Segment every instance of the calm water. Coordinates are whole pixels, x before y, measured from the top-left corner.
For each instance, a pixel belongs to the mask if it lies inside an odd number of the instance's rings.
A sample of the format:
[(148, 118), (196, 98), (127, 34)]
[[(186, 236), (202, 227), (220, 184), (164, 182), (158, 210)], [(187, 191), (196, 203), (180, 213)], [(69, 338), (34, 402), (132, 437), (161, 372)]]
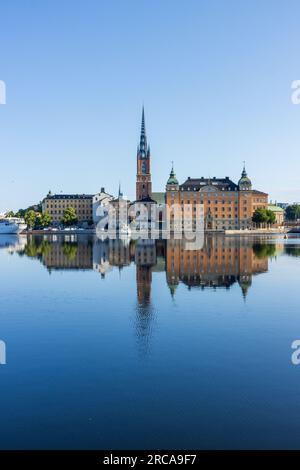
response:
[(291, 341), (300, 338), (300, 238), (285, 240), (281, 238), (265, 241), (241, 238), (208, 237), (202, 250), (189, 251), (178, 241), (149, 243), (118, 241), (106, 243), (84, 237), (16, 238), (1, 235), (0, 240), (0, 339), (6, 343), (6, 364), (0, 365), (0, 448), (80, 448), (84, 449), (169, 448), (225, 449), (234, 448), (300, 448), (300, 367), (291, 363)]

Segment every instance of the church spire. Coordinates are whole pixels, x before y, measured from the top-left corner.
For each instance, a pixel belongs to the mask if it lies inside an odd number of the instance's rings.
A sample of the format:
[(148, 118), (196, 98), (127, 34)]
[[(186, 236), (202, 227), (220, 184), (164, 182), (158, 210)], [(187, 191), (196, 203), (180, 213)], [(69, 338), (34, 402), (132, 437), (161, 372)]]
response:
[(137, 148), (137, 168), (136, 191), (136, 200), (140, 200), (151, 197), (152, 192), (151, 173), (150, 167), (151, 159), (150, 150), (150, 146), (148, 146), (146, 132), (145, 120), (145, 116), (144, 105), (142, 108), (142, 115), (141, 124), (140, 139), (139, 144)]
[(149, 152), (149, 151), (147, 143), (146, 129), (145, 122), (145, 116), (144, 107), (143, 105), (142, 111), (141, 128), (140, 137), (140, 141), (138, 149), (138, 152), (141, 154), (142, 158), (146, 158)]

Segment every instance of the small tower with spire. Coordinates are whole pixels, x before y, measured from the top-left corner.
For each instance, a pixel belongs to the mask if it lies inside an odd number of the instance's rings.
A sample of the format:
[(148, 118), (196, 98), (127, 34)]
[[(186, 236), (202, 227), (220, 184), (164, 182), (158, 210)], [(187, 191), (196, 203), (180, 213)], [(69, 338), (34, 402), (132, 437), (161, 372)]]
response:
[(178, 191), (179, 189), (179, 185), (174, 169), (174, 163), (172, 160), (172, 165), (169, 178), (168, 178), (166, 186), (166, 191)]
[(145, 124), (145, 120), (144, 105), (142, 111), (142, 118), (141, 125), (140, 140), (139, 144), (137, 148), (137, 165), (136, 188), (136, 200), (141, 200), (151, 198), (152, 194), (151, 172), (150, 168), (151, 158), (150, 151), (150, 147), (147, 142), (146, 129)]
[(248, 177), (246, 170), (245, 162), (244, 160), (242, 175), (241, 173), (241, 177), (238, 183), (239, 189), (239, 190), (243, 191), (252, 189), (252, 185), (251, 181)]

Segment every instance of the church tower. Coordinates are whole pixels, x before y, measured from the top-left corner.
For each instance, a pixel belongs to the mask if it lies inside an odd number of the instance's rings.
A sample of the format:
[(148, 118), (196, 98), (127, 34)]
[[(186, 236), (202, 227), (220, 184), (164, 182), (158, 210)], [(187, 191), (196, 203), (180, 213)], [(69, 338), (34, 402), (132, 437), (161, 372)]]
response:
[(151, 198), (152, 194), (152, 188), (150, 166), (150, 146), (148, 146), (147, 141), (145, 125), (144, 107), (143, 106), (142, 113), (141, 131), (140, 138), (140, 142), (137, 149), (137, 166), (136, 189), (136, 199), (137, 201), (149, 198)]

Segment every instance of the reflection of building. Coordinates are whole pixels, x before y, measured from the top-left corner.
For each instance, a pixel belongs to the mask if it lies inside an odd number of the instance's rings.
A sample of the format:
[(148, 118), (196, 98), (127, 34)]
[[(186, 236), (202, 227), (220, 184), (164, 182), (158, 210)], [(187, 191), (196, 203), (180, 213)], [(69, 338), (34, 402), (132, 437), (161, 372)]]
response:
[(108, 257), (110, 265), (122, 268), (125, 266), (129, 266), (131, 262), (131, 256), (130, 245), (129, 240), (113, 239), (109, 239), (109, 252)]
[(92, 243), (88, 241), (79, 243), (77, 241), (70, 242), (65, 239), (50, 243), (49, 242), (48, 249), (43, 251), (42, 256), (43, 263), (50, 269), (93, 269), (93, 247)]
[(68, 235), (62, 236), (55, 235), (48, 237), (30, 237), (24, 249), (24, 255), (39, 258), (48, 269), (93, 269), (103, 276), (115, 267), (120, 269), (133, 263), (136, 265), (136, 275), (137, 297), (139, 308), (148, 309), (151, 302), (151, 293), (152, 277), (158, 273), (166, 271), (167, 284), (173, 296), (179, 283), (186, 284), (189, 288), (196, 287), (228, 288), (238, 282), (245, 295), (251, 283), (253, 275), (268, 271), (268, 257), (276, 255), (276, 245), (263, 243), (248, 237), (205, 236), (202, 249), (189, 249), (188, 243), (183, 240), (150, 240), (110, 239), (103, 241), (87, 236)]
[(97, 240), (94, 241), (93, 246), (93, 269), (101, 274), (102, 277), (104, 277), (106, 273), (110, 272), (112, 269), (112, 267), (109, 261), (109, 246), (107, 241), (101, 241), (97, 239)]
[(268, 201), (268, 194), (252, 189), (252, 184), (244, 168), (238, 184), (235, 184), (229, 177), (221, 178), (188, 178), (184, 183), (179, 184), (174, 171), (173, 166), (166, 187), (166, 202), (169, 207), (176, 205), (174, 210), (171, 214), (171, 227), (177, 227), (181, 226), (181, 221), (185, 218), (191, 217), (194, 230), (196, 226), (196, 218), (199, 217), (198, 205), (203, 205), (204, 209), (204, 229), (215, 231), (229, 229), (243, 229), (252, 227), (252, 216), (255, 210), (260, 207), (266, 208)]
[(136, 275), (137, 285), (138, 301), (140, 304), (149, 303), (151, 295), (152, 273), (152, 268), (156, 263), (156, 247), (155, 240), (139, 240), (135, 248), (135, 253)]
[(223, 287), (228, 288), (236, 282), (240, 284), (244, 293), (246, 293), (248, 288), (251, 284), (252, 279), (252, 275), (268, 271), (268, 261), (267, 257), (259, 258), (255, 256), (251, 242), (247, 239), (243, 239), (219, 237), (206, 237), (203, 249), (199, 250), (186, 250), (184, 241), (180, 240), (170, 240), (167, 242), (166, 255), (166, 267), (167, 283), (173, 296), (180, 281), (190, 287), (214, 287), (212, 288)]

